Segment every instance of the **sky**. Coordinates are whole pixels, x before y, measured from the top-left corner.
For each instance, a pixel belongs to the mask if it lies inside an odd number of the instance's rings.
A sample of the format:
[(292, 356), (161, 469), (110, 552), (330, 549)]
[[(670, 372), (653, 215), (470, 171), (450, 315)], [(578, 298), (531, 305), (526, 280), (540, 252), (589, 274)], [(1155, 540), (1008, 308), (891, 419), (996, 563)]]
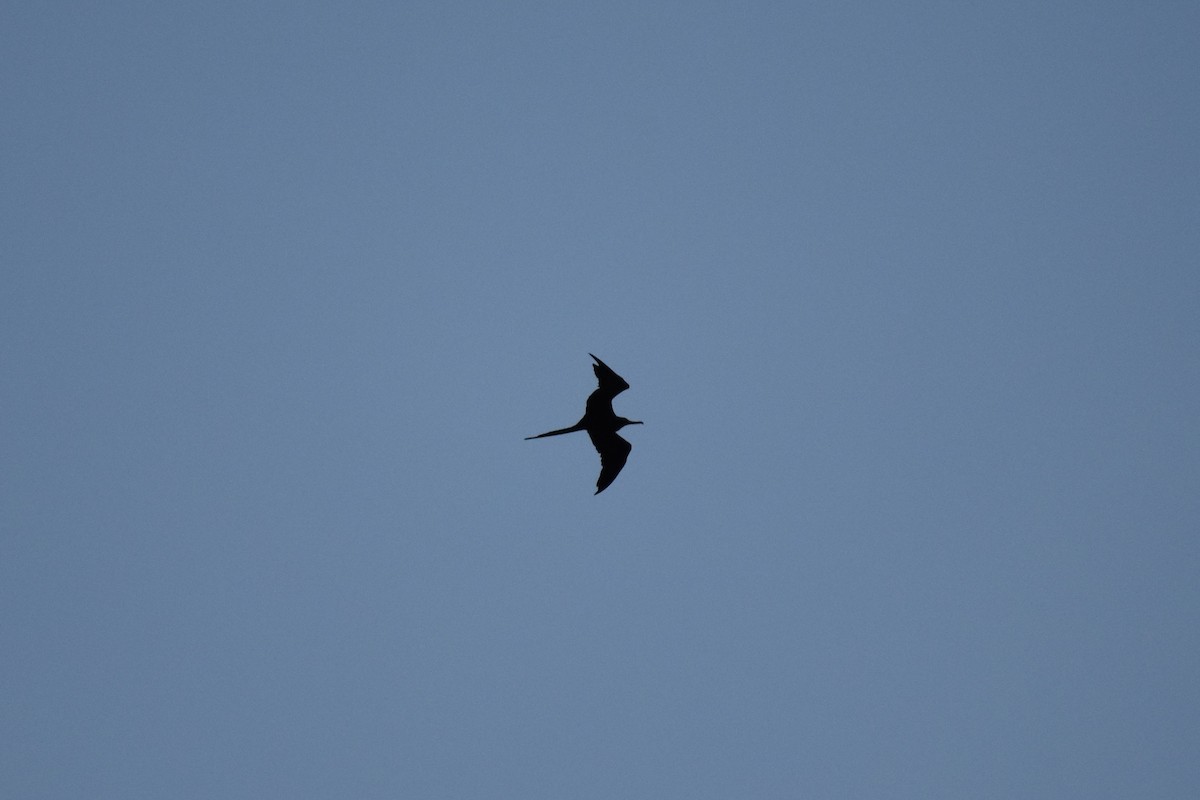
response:
[[(16, 798), (1015, 798), (1190, 798), (1200, 794), (1200, 352), (1200, 7), (1186, 2), (830, 3), (116, 2), (7, 2), (0, 18), (0, 795)], [(531, 441), (522, 437), (575, 423), (593, 386), (592, 352), (632, 385), (615, 403), (634, 451), (616, 483), (594, 497), (599, 460), (583, 434)]]

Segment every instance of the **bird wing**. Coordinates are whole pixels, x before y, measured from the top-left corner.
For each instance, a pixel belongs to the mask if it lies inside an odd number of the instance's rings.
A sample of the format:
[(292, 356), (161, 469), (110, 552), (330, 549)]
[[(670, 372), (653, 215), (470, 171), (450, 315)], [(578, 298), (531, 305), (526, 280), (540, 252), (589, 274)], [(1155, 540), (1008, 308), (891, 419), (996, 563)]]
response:
[(600, 456), (602, 468), (597, 483), (597, 488), (595, 494), (599, 494), (613, 482), (623, 468), (632, 449), (632, 445), (615, 432), (597, 432), (589, 430), (589, 436)]
[(597, 357), (589, 353), (596, 362), (593, 366), (599, 385), (598, 390), (594, 393), (610, 401), (619, 394), (630, 387), (628, 383)]

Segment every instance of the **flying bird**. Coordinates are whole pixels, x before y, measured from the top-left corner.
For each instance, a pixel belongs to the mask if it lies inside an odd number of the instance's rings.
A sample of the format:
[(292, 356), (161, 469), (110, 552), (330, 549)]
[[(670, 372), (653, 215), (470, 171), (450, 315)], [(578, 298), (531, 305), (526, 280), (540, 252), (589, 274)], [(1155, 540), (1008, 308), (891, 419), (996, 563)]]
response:
[(570, 427), (552, 431), (525, 438), (527, 440), (564, 434), (579, 431), (586, 431), (601, 459), (601, 469), (595, 494), (599, 494), (613, 482), (625, 464), (633, 446), (616, 433), (624, 426), (644, 423), (617, 416), (612, 409), (612, 401), (619, 394), (629, 388), (629, 384), (597, 357), (589, 353), (596, 363), (592, 365), (598, 380), (598, 387), (587, 399), (585, 413), (578, 423)]

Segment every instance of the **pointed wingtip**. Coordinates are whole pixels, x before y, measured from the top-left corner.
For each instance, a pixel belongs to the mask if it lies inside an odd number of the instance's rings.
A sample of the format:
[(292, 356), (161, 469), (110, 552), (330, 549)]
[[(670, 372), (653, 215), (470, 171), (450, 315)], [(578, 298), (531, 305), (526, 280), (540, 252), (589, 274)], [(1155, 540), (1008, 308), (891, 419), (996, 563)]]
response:
[(589, 353), (595, 362), (594, 369), (599, 369), (616, 374), (609, 366), (598, 357), (593, 354)]

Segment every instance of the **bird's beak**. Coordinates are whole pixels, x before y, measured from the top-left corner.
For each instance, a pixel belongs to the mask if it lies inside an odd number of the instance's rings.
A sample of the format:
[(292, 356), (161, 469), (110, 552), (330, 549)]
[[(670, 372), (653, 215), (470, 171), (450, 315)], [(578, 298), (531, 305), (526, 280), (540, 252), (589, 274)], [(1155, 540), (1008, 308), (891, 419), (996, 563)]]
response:
[(630, 421), (629, 425), (630, 424), (644, 424), (643, 421)]

